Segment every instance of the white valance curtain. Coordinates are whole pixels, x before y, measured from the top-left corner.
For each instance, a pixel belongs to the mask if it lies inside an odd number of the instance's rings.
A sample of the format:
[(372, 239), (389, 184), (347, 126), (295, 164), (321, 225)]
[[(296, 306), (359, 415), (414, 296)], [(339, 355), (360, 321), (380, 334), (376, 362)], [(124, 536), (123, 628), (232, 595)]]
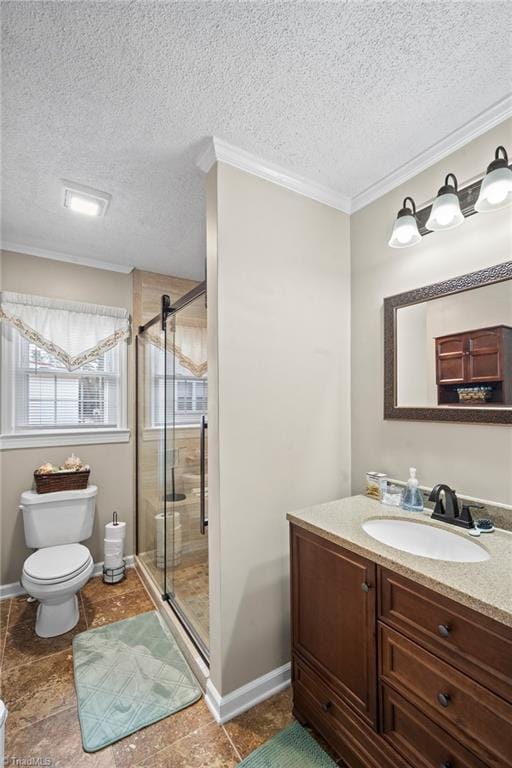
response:
[(196, 377), (202, 377), (207, 371), (207, 335), (206, 328), (186, 325), (177, 325), (175, 334), (174, 347), (175, 354), (180, 363)]
[(129, 313), (127, 309), (15, 293), (3, 291), (0, 295), (0, 319), (7, 322), (28, 340), (58, 358), (69, 371), (75, 370), (106, 352), (128, 337), (130, 329)]
[[(167, 344), (168, 350), (173, 352), (181, 365), (189, 371), (196, 377), (201, 378), (207, 373), (207, 328), (195, 325), (180, 325), (176, 325), (175, 333), (169, 334), (167, 338)], [(157, 332), (153, 331), (149, 331), (148, 336), (151, 343), (162, 349), (164, 344), (163, 336)]]
[[(175, 354), (178, 362), (194, 376), (200, 379), (208, 371), (208, 360), (206, 328), (189, 325), (177, 325), (175, 333), (170, 333), (167, 337), (167, 349)], [(151, 329), (148, 333), (149, 341), (156, 347), (163, 350), (164, 346), (164, 335)]]

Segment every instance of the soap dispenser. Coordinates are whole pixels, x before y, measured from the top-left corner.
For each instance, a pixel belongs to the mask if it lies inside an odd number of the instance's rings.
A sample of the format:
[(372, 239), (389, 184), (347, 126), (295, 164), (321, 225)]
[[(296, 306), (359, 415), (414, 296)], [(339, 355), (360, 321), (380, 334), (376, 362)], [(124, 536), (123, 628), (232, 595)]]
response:
[(423, 500), (423, 496), (422, 492), (419, 488), (419, 482), (416, 476), (417, 469), (413, 467), (409, 468), (410, 475), (403, 496), (402, 506), (403, 510), (420, 512), (424, 509)]

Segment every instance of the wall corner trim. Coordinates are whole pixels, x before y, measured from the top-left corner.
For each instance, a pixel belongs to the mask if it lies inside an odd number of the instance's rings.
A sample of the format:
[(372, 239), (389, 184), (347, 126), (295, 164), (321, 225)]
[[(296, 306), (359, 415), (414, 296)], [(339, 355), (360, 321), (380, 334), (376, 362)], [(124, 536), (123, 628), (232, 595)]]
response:
[(71, 263), (83, 266), (126, 274), (130, 274), (135, 267), (128, 265), (123, 265), (96, 259), (72, 255), (61, 252), (44, 249), (24, 244), (3, 241), (0, 245), (2, 250), (65, 262)]
[(225, 696), (220, 695), (213, 684), (210, 677), (207, 681), (205, 698), (206, 703), (216, 721), (220, 724), (224, 724), (235, 717), (288, 687), (291, 681), (291, 663), (290, 662), (248, 683)]
[(351, 202), (349, 197), (336, 190), (304, 177), (279, 165), (266, 160), (214, 136), (208, 140), (207, 145), (197, 160), (196, 165), (203, 173), (207, 173), (216, 162), (223, 162), (251, 174), (348, 214), (351, 212)]

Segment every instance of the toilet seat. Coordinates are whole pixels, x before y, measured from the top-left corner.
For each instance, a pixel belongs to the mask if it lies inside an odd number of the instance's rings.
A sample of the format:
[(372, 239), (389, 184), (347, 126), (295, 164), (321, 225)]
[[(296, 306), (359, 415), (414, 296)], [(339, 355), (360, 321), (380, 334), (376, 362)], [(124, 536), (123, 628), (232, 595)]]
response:
[(79, 543), (70, 544), (41, 548), (28, 557), (24, 564), (23, 572), (25, 576), (33, 582), (46, 585), (59, 584), (70, 580), (78, 576), (89, 568), (92, 558), (88, 549)]

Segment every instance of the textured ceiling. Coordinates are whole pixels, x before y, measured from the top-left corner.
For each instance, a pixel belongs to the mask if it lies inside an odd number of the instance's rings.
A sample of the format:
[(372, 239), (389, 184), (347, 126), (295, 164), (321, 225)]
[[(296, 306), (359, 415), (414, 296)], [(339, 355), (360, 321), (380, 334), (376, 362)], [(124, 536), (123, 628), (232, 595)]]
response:
[[(191, 277), (202, 277), (205, 247), (203, 178), (194, 164), (207, 136), (214, 135), (352, 197), (504, 97), (511, 87), (511, 2), (415, 2), (288, 2), (284, 3), (190, 2), (83, 2), (3, 2), (3, 241)], [(106, 217), (98, 221), (67, 212), (61, 205), (61, 177), (110, 192), (112, 201)]]

